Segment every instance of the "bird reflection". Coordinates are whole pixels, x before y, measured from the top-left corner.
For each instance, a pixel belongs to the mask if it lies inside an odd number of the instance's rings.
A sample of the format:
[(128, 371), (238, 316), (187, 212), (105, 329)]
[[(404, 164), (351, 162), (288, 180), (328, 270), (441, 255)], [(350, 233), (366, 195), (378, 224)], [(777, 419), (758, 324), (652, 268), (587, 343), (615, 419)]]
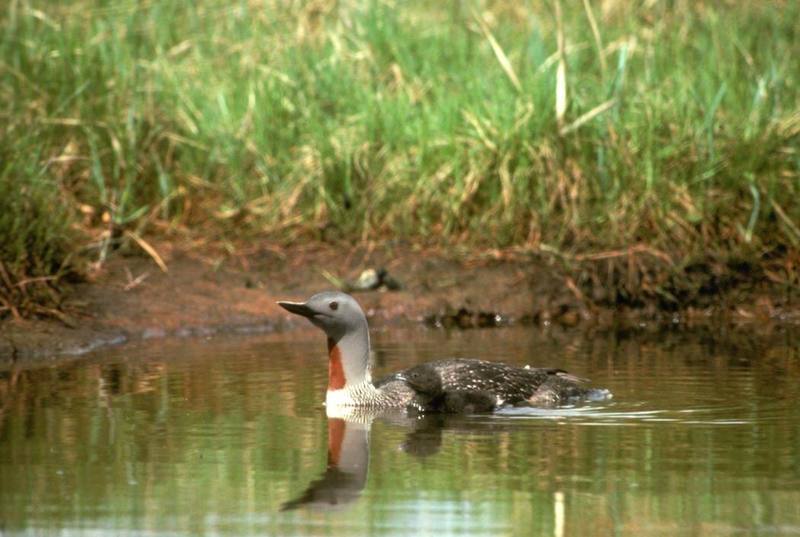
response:
[(327, 466), (322, 475), (308, 486), (305, 491), (296, 498), (284, 503), (281, 507), (282, 511), (305, 507), (333, 510), (351, 503), (359, 497), (366, 484), (369, 458), (368, 436), (371, 422), (349, 421), (340, 417), (328, 417), (328, 443)]
[(371, 414), (362, 409), (354, 409), (351, 413), (344, 415), (328, 416), (328, 433), (327, 466), (324, 472), (296, 497), (281, 505), (281, 512), (302, 508), (331, 511), (345, 508), (358, 499), (366, 485), (369, 463), (369, 433), (375, 418), (408, 428), (408, 433), (399, 448), (410, 455), (422, 458), (438, 453), (442, 444), (442, 432), (449, 424), (462, 422), (463, 418), (441, 414), (415, 415), (403, 412)]

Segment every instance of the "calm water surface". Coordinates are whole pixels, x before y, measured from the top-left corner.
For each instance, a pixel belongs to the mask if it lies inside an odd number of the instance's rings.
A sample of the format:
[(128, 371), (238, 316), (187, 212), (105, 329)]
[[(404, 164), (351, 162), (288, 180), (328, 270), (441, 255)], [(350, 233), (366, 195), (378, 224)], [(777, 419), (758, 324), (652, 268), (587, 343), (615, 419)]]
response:
[(451, 333), (418, 329), (373, 333), (378, 375), (419, 362), (445, 356), (487, 357), (512, 363), (562, 367), (614, 392), (613, 400), (555, 410), (511, 411), (495, 416), (413, 419), (396, 416), (350, 421), (328, 419), (321, 404), (326, 384), (324, 338), (316, 331), (257, 337), (148, 343), (96, 354), (65, 365), (0, 371), (0, 534), (127, 535), (582, 535), (800, 535), (800, 332), (754, 338), (747, 329), (630, 336), (568, 333), (517, 328)]

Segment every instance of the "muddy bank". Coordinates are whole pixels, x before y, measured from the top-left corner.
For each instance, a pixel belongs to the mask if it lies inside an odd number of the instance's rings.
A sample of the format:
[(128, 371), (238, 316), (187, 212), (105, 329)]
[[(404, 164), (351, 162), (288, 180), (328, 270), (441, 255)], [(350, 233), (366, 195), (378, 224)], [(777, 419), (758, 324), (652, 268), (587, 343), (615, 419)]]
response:
[(152, 338), (198, 336), (225, 333), (255, 333), (289, 329), (303, 323), (274, 304), (277, 299), (300, 299), (343, 282), (355, 282), (366, 268), (382, 269), (401, 286), (398, 290), (356, 292), (373, 325), (425, 322), (461, 328), (512, 323), (556, 323), (564, 325), (605, 326), (644, 322), (683, 323), (706, 322), (710, 319), (795, 322), (800, 316), (789, 295), (764, 286), (751, 285), (734, 287), (708, 297), (706, 302), (678, 309), (664, 309), (653, 303), (633, 307), (608, 302), (607, 297), (593, 297), (590, 289), (548, 256), (492, 252), (453, 255), (401, 246), (351, 249), (326, 245), (310, 245), (288, 250), (276, 247), (263, 247), (235, 253), (199, 251), (166, 243), (157, 246), (169, 270), (165, 274), (149, 257), (117, 254), (87, 281), (71, 288), (65, 320), (7, 320), (0, 322), (0, 361), (7, 362), (19, 360), (44, 360), (85, 353), (99, 347)]

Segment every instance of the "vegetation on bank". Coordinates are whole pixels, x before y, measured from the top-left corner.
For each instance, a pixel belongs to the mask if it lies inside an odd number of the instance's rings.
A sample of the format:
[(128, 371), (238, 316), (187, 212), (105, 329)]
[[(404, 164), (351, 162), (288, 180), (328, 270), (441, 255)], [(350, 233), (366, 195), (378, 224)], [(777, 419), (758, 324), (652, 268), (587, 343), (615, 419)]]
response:
[[(799, 3), (788, 1), (534, 2), (452, 0), (447, 2), (342, 1), (284, 2), (270, 0), (174, 2), (47, 1), (11, 0), (0, 12), (0, 315), (40, 313), (59, 307), (58, 280), (104, 258), (116, 246), (148, 247), (142, 236), (201, 227), (216, 234), (247, 231), (279, 241), (314, 238), (377, 239), (392, 237), (544, 252), (576, 272), (581, 289), (616, 289), (603, 300), (637, 302), (642, 292), (674, 306), (699, 289), (756, 273), (789, 286), (796, 285), (800, 226), (800, 78)], [(692, 282), (692, 270), (718, 279)]]

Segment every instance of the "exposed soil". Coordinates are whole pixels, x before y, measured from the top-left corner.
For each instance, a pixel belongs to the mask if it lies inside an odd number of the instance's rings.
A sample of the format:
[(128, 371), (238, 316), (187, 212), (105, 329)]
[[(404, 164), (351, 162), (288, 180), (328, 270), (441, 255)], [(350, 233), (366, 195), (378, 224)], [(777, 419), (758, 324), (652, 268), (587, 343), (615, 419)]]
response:
[(0, 362), (55, 359), (59, 356), (83, 353), (103, 346), (156, 337), (265, 332), (306, 325), (304, 320), (292, 316), (274, 304), (279, 299), (303, 299), (316, 292), (333, 288), (336, 277), (352, 282), (367, 268), (383, 269), (402, 286), (396, 291), (373, 290), (355, 293), (373, 324), (422, 322), (462, 328), (519, 322), (601, 325), (648, 321), (695, 322), (715, 318), (795, 321), (800, 317), (789, 296), (756, 286), (739, 287), (709, 296), (706, 302), (671, 311), (651, 305), (633, 308), (591, 298), (591, 292), (543, 256), (492, 251), (459, 256), (401, 246), (357, 248), (316, 244), (286, 250), (267, 246), (234, 254), (201, 251), (165, 243), (156, 245), (169, 270), (164, 274), (148, 256), (115, 254), (89, 281), (74, 286), (66, 306), (67, 323), (53, 319), (0, 321)]

